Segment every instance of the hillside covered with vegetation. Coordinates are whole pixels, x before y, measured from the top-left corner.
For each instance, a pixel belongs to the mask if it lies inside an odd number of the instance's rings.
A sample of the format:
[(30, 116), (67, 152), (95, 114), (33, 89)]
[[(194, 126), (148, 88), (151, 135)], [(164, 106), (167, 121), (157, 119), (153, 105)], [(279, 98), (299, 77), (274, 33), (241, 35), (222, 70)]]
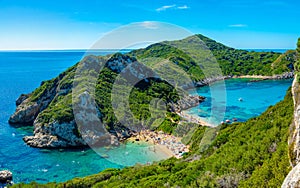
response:
[[(214, 62), (214, 57), (221, 68), (223, 75), (232, 75), (236, 76), (247, 75), (259, 75), (268, 76), (276, 74), (282, 74), (286, 72), (290, 72), (294, 70), (295, 54), (295, 50), (290, 50), (283, 54), (272, 52), (259, 52), (235, 49), (224, 45), (202, 35), (198, 34), (197, 37), (204, 43), (200, 45), (193, 45), (189, 38), (177, 41), (170, 41), (154, 44), (144, 49), (137, 50), (130, 53), (139, 58), (152, 57), (159, 57), (168, 58), (192, 75), (192, 77), (197, 81), (205, 78), (200, 67), (195, 66), (195, 59), (200, 62), (198, 65)], [(199, 55), (198, 57), (191, 58), (177, 48), (181, 46), (189, 46), (190, 51), (200, 51)], [(209, 49), (213, 56), (208, 57), (212, 60), (206, 60), (208, 52), (204, 53), (205, 49)], [(202, 61), (198, 59), (206, 59)]]

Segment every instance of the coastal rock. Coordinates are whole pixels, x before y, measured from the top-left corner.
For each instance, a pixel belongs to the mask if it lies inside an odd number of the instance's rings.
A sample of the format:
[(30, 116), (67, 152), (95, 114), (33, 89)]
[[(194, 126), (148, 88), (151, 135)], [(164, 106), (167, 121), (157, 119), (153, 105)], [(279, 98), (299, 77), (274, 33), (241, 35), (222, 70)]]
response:
[[(32, 124), (40, 112), (47, 108), (50, 103), (56, 95), (56, 88), (58, 82), (56, 78), (55, 80), (51, 82), (52, 86), (46, 89), (41, 93), (39, 98), (36, 100), (32, 100), (30, 97), (31, 94), (25, 95), (27, 94), (22, 94), (17, 100), (16, 102), (17, 108), (14, 114), (10, 116), (9, 121), (10, 125), (11, 124), (25, 125)], [(46, 83), (42, 82), (41, 87)]]
[(202, 80), (195, 83), (196, 88), (197, 87), (200, 87), (205, 86), (217, 81), (224, 80), (232, 78), (232, 76), (215, 76), (217, 77), (210, 78), (206, 78)]
[(205, 100), (205, 97), (200, 96), (196, 96), (189, 95), (185, 96), (175, 104), (171, 104), (171, 110), (174, 112), (180, 112), (187, 109), (198, 106), (199, 104)]
[(16, 101), (16, 105), (18, 106), (19, 105), (29, 97), (27, 94), (21, 94), (17, 100)]
[(34, 122), (34, 136), (25, 136), (23, 139), (25, 143), (32, 147), (43, 148), (57, 148), (74, 146), (85, 146), (86, 144), (84, 140), (80, 137), (78, 131), (78, 130), (74, 120), (68, 123), (60, 123), (56, 121), (50, 123), (46, 125), (43, 125), (45, 124), (39, 122), (39, 118), (38, 120)]
[(300, 186), (300, 163), (297, 164), (299, 165), (297, 165), (293, 168), (285, 179), (281, 187), (284, 188), (299, 188)]
[(7, 170), (2, 170), (4, 171), (0, 171), (0, 183), (6, 184), (10, 184), (13, 178), (13, 176), (12, 172), (11, 172)]
[(11, 124), (30, 124), (33, 122), (40, 111), (40, 105), (39, 105), (35, 102), (31, 102), (27, 99), (21, 103), (17, 108), (15, 113), (10, 117), (9, 122)]

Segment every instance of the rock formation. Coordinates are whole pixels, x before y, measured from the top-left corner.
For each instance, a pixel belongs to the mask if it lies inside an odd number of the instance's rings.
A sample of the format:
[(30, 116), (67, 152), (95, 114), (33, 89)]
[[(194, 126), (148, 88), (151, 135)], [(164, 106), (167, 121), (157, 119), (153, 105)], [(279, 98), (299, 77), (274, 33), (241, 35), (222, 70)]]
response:
[(13, 176), (12, 172), (11, 172), (7, 170), (2, 170), (4, 171), (0, 171), (0, 186), (1, 188), (1, 184), (8, 185), (12, 184)]

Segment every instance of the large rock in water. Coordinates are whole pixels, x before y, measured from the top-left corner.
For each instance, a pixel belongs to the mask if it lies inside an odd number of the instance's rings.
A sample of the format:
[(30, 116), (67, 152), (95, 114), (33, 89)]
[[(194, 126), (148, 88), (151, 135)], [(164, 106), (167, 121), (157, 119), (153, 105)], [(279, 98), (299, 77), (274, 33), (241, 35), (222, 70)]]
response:
[(35, 102), (29, 102), (28, 100), (24, 100), (17, 108), (16, 111), (9, 119), (9, 123), (12, 124), (32, 124), (35, 119), (40, 111), (40, 105), (39, 105)]
[(85, 146), (86, 144), (84, 140), (77, 134), (77, 127), (75, 123), (75, 121), (73, 121), (66, 123), (60, 123), (56, 121), (52, 122), (45, 126), (40, 124), (39, 119), (36, 120), (34, 124), (35, 129), (34, 130), (34, 136), (25, 136), (23, 139), (25, 143), (32, 147), (43, 148), (51, 148), (70, 147), (74, 147)]
[(13, 178), (13, 176), (12, 172), (11, 172), (7, 170), (2, 170), (4, 171), (0, 171), (0, 183), (5, 184), (10, 184)]
[(32, 94), (21, 94), (19, 98), (16, 101), (17, 108), (15, 112), (9, 119), (9, 123), (11, 124), (24, 125), (33, 124), (34, 121), (40, 112), (47, 108), (48, 106), (57, 94), (57, 87), (59, 82), (59, 78), (57, 78), (53, 80), (48, 82), (42, 82), (41, 86), (39, 87), (45, 87), (47, 88), (42, 91), (41, 90), (39, 95), (40, 95), (37, 99), (33, 100), (31, 97)]

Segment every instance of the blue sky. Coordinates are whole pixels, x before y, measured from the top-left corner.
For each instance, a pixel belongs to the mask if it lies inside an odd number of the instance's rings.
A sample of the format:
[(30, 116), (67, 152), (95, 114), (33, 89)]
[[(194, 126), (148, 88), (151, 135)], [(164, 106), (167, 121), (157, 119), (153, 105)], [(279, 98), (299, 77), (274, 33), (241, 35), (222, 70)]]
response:
[(232, 47), (241, 48), (295, 48), (297, 38), (300, 37), (300, 26), (299, 22), (300, 14), (300, 2), (296, 0), (229, 0), (225, 1), (221, 0), (179, 0), (175, 1), (171, 0), (109, 0), (105, 1), (99, 0), (70, 0), (52, 1), (30, 0), (0, 0), (0, 50), (33, 49), (81, 49), (88, 48), (103, 35), (108, 32), (119, 27), (133, 22), (156, 21), (171, 23), (185, 28), (194, 33), (200, 33), (205, 35)]

